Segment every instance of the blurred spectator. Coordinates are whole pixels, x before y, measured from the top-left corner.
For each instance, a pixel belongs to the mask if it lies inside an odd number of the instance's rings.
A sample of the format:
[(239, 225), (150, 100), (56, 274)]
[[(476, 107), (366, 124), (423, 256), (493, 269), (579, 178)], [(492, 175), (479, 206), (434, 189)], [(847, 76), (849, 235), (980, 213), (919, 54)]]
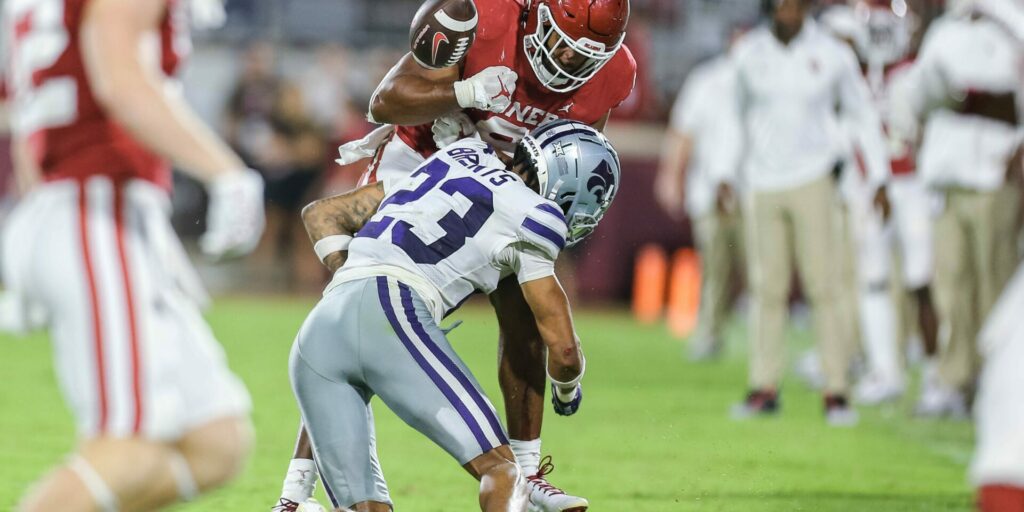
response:
[(267, 228), (258, 253), (262, 262), (276, 264), (283, 261), (288, 285), (293, 290), (313, 290), (322, 286), (323, 272), (319, 262), (311, 250), (300, 216), (301, 208), (313, 198), (313, 190), (325, 168), (327, 147), (324, 133), (307, 113), (301, 89), (285, 83), (279, 89), (269, 118), (271, 133), (269, 144), (260, 155), (259, 166), (266, 179)]
[(771, 26), (756, 28), (739, 42), (734, 53), (736, 72), (736, 108), (747, 143), (743, 182), (748, 186), (746, 220), (749, 282), (753, 297), (750, 335), (750, 394), (733, 410), (737, 417), (775, 413), (778, 409), (778, 392), (785, 360), (784, 333), (793, 259), (814, 313), (815, 336), (820, 347), (825, 374), (824, 409), (829, 425), (847, 426), (857, 422), (856, 412), (848, 405), (848, 378), (851, 338), (846, 329), (839, 294), (842, 283), (837, 246), (841, 238), (833, 169), (842, 158), (843, 136), (840, 129), (840, 116), (857, 122), (862, 131), (868, 175), (876, 190), (889, 177), (880, 121), (851, 48), (822, 31), (807, 14), (810, 0), (781, 0), (766, 3), (773, 17)]
[(226, 113), (226, 139), (250, 166), (257, 167), (260, 154), (267, 146), (272, 135), (271, 116), (282, 82), (275, 70), (275, 49), (270, 43), (261, 41), (250, 44), (242, 58), (242, 69), (237, 83), (230, 95)]
[(723, 345), (723, 329), (729, 310), (730, 279), (740, 277), (743, 261), (741, 216), (737, 202), (738, 177), (736, 172), (742, 150), (734, 123), (727, 122), (732, 103), (735, 73), (727, 56), (722, 55), (698, 66), (692, 71), (671, 112), (670, 124), (662, 150), (658, 178), (655, 184), (655, 196), (666, 211), (678, 218), (685, 211), (692, 225), (701, 264), (701, 292), (697, 328), (690, 341), (690, 356), (694, 361), (716, 357)]
[(916, 140), (919, 122), (925, 125), (918, 161), (920, 176), (941, 202), (941, 213), (936, 223), (936, 300), (943, 325), (938, 377), (927, 382), (916, 412), (929, 416), (966, 416), (969, 391), (974, 384), (980, 362), (976, 344), (979, 330), (1018, 261), (1017, 238), (1021, 200), (1006, 178), (1020, 143), (1020, 90), (1024, 67), (1024, 52), (1002, 22), (973, 9), (974, 2), (960, 2), (959, 8), (933, 23), (904, 87), (894, 92), (894, 105), (904, 108), (893, 127), (901, 140)]

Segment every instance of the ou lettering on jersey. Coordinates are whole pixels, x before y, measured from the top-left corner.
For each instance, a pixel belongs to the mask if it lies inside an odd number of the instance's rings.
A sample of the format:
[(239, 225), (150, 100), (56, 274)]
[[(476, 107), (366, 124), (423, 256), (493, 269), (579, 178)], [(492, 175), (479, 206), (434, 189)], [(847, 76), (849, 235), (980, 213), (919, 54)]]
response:
[[(524, 6), (515, 0), (475, 0), (480, 16), (476, 39), (466, 55), (461, 76), (466, 79), (491, 66), (506, 66), (516, 72), (518, 77), (509, 107), (499, 114), (470, 108), (464, 111), (475, 124), (480, 138), (503, 152), (512, 153), (517, 142), (532, 129), (546, 122), (558, 119), (570, 119), (592, 125), (597, 123), (629, 96), (636, 81), (636, 63), (628, 47), (624, 45), (600, 71), (580, 88), (566, 93), (556, 93), (543, 86), (537, 78), (524, 51), (523, 42), (525, 27), (519, 21)], [(426, 158), (437, 151), (431, 130), (432, 122), (417, 126), (399, 126), (395, 134), (411, 148)]]

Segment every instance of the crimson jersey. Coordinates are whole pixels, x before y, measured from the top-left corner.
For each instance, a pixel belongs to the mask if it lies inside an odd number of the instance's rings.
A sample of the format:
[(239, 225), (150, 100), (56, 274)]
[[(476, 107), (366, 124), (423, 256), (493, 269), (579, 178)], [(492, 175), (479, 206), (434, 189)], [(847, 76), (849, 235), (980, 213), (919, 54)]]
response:
[[(171, 185), (170, 166), (135, 139), (103, 110), (91, 91), (79, 42), (79, 35), (87, 0), (3, 0), (3, 32), (7, 38), (6, 87), (12, 106), (12, 128), (17, 135), (27, 140), (31, 154), (47, 181), (102, 175), (118, 179), (136, 178), (150, 181), (168, 190)], [(174, 75), (181, 58), (190, 49), (183, 8), (177, 0), (167, 0), (166, 12), (156, 32), (142, 44), (166, 76)]]
[[(491, 66), (507, 66), (518, 74), (517, 86), (506, 111), (499, 113), (470, 109), (465, 111), (476, 124), (477, 131), (483, 140), (510, 154), (521, 137), (543, 122), (563, 118), (594, 124), (628, 97), (634, 85), (636, 76), (636, 63), (628, 48), (624, 44), (610, 61), (590, 80), (580, 88), (566, 93), (556, 93), (544, 87), (537, 79), (525, 54), (523, 40), (526, 28), (519, 21), (524, 8), (518, 0), (474, 0), (480, 16), (476, 39), (467, 54), (463, 66), (462, 77), (470, 77)], [(426, 158), (437, 150), (431, 131), (432, 123), (422, 125), (397, 127), (396, 135), (410, 147)]]

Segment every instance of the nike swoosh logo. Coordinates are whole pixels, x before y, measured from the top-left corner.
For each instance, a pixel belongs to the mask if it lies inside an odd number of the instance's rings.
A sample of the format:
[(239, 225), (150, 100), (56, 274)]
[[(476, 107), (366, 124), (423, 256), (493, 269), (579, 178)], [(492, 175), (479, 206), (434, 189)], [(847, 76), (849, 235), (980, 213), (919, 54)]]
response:
[(442, 42), (449, 43), (447, 36), (441, 32), (437, 32), (434, 36), (433, 42), (432, 53), (432, 63), (436, 63), (437, 59), (436, 58), (439, 47)]

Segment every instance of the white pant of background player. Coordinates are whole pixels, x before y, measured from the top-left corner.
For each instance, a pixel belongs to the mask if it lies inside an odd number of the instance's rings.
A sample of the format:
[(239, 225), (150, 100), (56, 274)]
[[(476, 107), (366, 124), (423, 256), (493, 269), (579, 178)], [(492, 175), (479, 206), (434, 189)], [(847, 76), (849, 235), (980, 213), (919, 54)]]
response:
[(29, 194), (13, 211), (3, 234), (3, 272), (7, 289), (21, 300), (39, 305), (48, 318), (59, 385), (82, 439), (109, 438), (136, 438), (160, 442), (174, 442), (198, 428), (224, 418), (247, 418), (251, 400), (241, 381), (228, 370), (223, 352), (200, 314), (198, 302), (206, 298), (169, 223), (170, 206), (167, 194), (147, 182), (132, 180), (119, 184), (103, 176), (80, 181), (68, 180), (43, 184)]
[(868, 361), (868, 373), (856, 389), (855, 396), (860, 402), (873, 403), (897, 397), (903, 392), (905, 379), (897, 339), (897, 322), (893, 296), (888, 286), (891, 280), (893, 248), (897, 249), (900, 258), (901, 282), (906, 290), (916, 290), (931, 283), (933, 269), (932, 234), (930, 197), (928, 191), (914, 175), (897, 175), (892, 178), (887, 189), (892, 207), (890, 222), (886, 223), (874, 206), (871, 194), (859, 183), (848, 187), (851, 229), (857, 254), (858, 303), (861, 332)]

